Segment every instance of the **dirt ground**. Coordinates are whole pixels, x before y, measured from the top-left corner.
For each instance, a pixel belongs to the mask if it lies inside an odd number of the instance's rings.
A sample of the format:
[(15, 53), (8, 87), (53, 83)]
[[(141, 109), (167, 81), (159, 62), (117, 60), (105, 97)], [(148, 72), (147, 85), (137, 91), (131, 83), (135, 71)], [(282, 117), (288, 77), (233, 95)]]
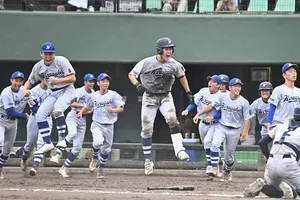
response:
[[(96, 174), (90, 173), (86, 168), (71, 168), (69, 171), (72, 177), (63, 179), (58, 172), (58, 168), (40, 168), (36, 177), (31, 177), (27, 176), (18, 168), (7, 167), (4, 171), (5, 178), (0, 181), (0, 200), (14, 199), (21, 200), (72, 200), (114, 200), (121, 199), (126, 200), (130, 199), (143, 200), (148, 200), (152, 199), (159, 200), (173, 200), (182, 199), (186, 200), (203, 199), (234, 199), (238, 198), (247, 199), (242, 197), (244, 188), (258, 177), (262, 177), (263, 173), (250, 171), (246, 172), (242, 171), (233, 171), (234, 180), (231, 182), (222, 182), (218, 179), (208, 180), (208, 178), (203, 170), (168, 170), (156, 169), (153, 175), (149, 176), (143, 175), (143, 170), (139, 169), (117, 169), (109, 168), (105, 169), (105, 179), (96, 179)], [(157, 187), (176, 186), (179, 185), (194, 185), (195, 191), (179, 191), (163, 190), (147, 191), (146, 187)], [(266, 196), (262, 195), (254, 199), (266, 199)]]

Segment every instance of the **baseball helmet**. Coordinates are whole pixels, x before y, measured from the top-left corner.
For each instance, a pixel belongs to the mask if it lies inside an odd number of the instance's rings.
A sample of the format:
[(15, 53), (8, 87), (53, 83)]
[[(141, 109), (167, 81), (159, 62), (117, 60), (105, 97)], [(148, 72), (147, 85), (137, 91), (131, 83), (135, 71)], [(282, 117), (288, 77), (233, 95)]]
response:
[(272, 83), (266, 81), (261, 83), (260, 83), (259, 87), (259, 91), (262, 90), (273, 90), (273, 86)]
[(175, 45), (170, 38), (166, 37), (162, 37), (164, 38), (159, 38), (156, 43), (156, 45), (157, 53), (160, 55), (164, 54), (163, 53), (163, 48), (172, 47), (172, 50), (173, 48), (173, 52), (174, 54), (174, 49), (173, 47), (175, 47)]
[(222, 83), (224, 83), (228, 84), (230, 79), (229, 78), (228, 76), (224, 74), (220, 74), (219, 76), (221, 77)]

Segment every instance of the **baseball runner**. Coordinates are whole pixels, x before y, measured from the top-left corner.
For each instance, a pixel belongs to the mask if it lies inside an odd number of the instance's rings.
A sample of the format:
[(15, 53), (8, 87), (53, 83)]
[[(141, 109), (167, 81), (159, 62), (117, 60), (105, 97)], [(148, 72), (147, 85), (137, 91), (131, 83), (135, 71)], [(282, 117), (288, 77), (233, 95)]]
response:
[(97, 178), (104, 178), (103, 169), (110, 154), (113, 141), (114, 129), (114, 124), (118, 118), (118, 113), (123, 112), (125, 103), (120, 95), (116, 92), (108, 89), (110, 84), (111, 78), (107, 73), (101, 73), (97, 78), (97, 84), (99, 87), (99, 91), (92, 93), (89, 95), (85, 105), (77, 115), (78, 117), (82, 117), (85, 112), (89, 109), (93, 109), (93, 114), (92, 119), (91, 130), (93, 138), (93, 148), (92, 150), (93, 154), (93, 158), (89, 166), (89, 170), (93, 173), (98, 166), (99, 164), (99, 151), (100, 153), (100, 164), (99, 169), (97, 174)]
[[(218, 124), (215, 128), (215, 132), (213, 138), (210, 150), (211, 162), (213, 168), (211, 175), (214, 176), (219, 176), (218, 171), (219, 149), (223, 141), (224, 143), (224, 167), (223, 172), (221, 175), (223, 181), (230, 181), (233, 179), (231, 171), (232, 171), (234, 163), (234, 152), (239, 140), (247, 140), (248, 132), (250, 128), (250, 111), (249, 113), (250, 106), (248, 101), (243, 97), (240, 94), (241, 89), (243, 84), (241, 80), (237, 78), (232, 78), (229, 83), (230, 94), (226, 94), (225, 96), (221, 96), (220, 103), (219, 105), (214, 105), (215, 108), (221, 111), (221, 117)], [(206, 118), (206, 122), (210, 123), (214, 120), (214, 116), (210, 116)], [(194, 119), (198, 118), (197, 114)]]
[(45, 79), (48, 87), (51, 91), (50, 95), (47, 96), (39, 108), (36, 114), (36, 119), (39, 132), (42, 136), (44, 143), (42, 147), (34, 153), (37, 154), (41, 154), (51, 150), (55, 147), (53, 144), (50, 137), (50, 127), (48, 121), (48, 116), (52, 113), (53, 117), (55, 118), (57, 131), (60, 135), (60, 138), (57, 144), (57, 147), (65, 148), (67, 146), (65, 141), (66, 127), (64, 112), (69, 106), (75, 97), (75, 89), (73, 85), (76, 79), (74, 70), (68, 59), (62, 56), (55, 56), (55, 49), (54, 45), (50, 42), (46, 42), (42, 44), (40, 56), (41, 54), (42, 60), (36, 63), (33, 68), (28, 80), (26, 81), (24, 91), (24, 96), (29, 96), (30, 92), (28, 89), (32, 87), (32, 85), (41, 80)]
[[(222, 81), (219, 75), (214, 75), (212, 76), (207, 77), (208, 83), (208, 87), (203, 87), (205, 88), (200, 89), (200, 91), (194, 95), (195, 103), (196, 104), (190, 104), (182, 113), (182, 115), (186, 116), (197, 104), (197, 109), (198, 113), (203, 110), (206, 106), (211, 105), (219, 104), (219, 99), (220, 99), (219, 95), (223, 95), (219, 90), (220, 85)], [(198, 125), (199, 130), (200, 138), (204, 146), (207, 161), (207, 165), (206, 172), (207, 174), (211, 173), (212, 170), (210, 154), (210, 150), (211, 144), (217, 121), (213, 121), (212, 123), (208, 123), (203, 120), (208, 116), (217, 114), (217, 110), (213, 108), (212, 110), (199, 117), (200, 121), (199, 126)]]
[(285, 83), (275, 88), (269, 100), (270, 107), (267, 118), (268, 123), (266, 124), (267, 128), (267, 131), (271, 131), (272, 128), (276, 127), (276, 125), (281, 124), (288, 121), (293, 117), (293, 113), (295, 106), (299, 107), (300, 97), (300, 88), (295, 87), (295, 83), (297, 76), (298, 65), (290, 63), (285, 63), (282, 68), (282, 75), (285, 79)]
[(18, 119), (24, 119), (28, 120), (29, 116), (27, 113), (22, 113), (27, 105), (28, 98), (23, 96), (24, 88), (23, 84), (24, 82), (24, 73), (17, 71), (12, 74), (10, 81), (11, 85), (7, 87), (1, 92), (0, 107), (0, 137), (3, 142), (2, 152), (0, 156), (0, 179), (4, 179), (3, 171), (3, 167), (8, 159), (10, 153), (16, 138), (17, 130)]
[(268, 181), (261, 178), (258, 179), (245, 188), (244, 195), (246, 197), (255, 197), (261, 192), (270, 197), (275, 198), (280, 198), (295, 199), (300, 193), (300, 169), (299, 165), (300, 151), (300, 108), (295, 108), (293, 114), (294, 112), (292, 119), (282, 124), (278, 124), (274, 130), (274, 135), (269, 135), (269, 137), (274, 138), (273, 144), (269, 155), (267, 144), (265, 146), (262, 150), (264, 149), (267, 151), (263, 151), (264, 155), (268, 159), (266, 168), (268, 171)]
[[(142, 127), (141, 135), (143, 151), (145, 160), (145, 175), (149, 175), (153, 173), (154, 164), (151, 160), (151, 146), (152, 142), (153, 126), (158, 108), (166, 120), (171, 132), (171, 137), (176, 157), (181, 160), (185, 160), (189, 159), (189, 155), (186, 153), (182, 143), (182, 137), (181, 128), (176, 115), (176, 112), (171, 91), (172, 86), (175, 80), (175, 76), (179, 78), (180, 82), (187, 94), (189, 100), (189, 104), (193, 103), (193, 95), (189, 88), (189, 84), (185, 75), (185, 70), (181, 63), (172, 58), (171, 57), (174, 52), (174, 45), (170, 38), (164, 37), (157, 40), (156, 45), (158, 55), (153, 56), (143, 59), (135, 65), (135, 66), (129, 74), (129, 78), (132, 84), (136, 87), (139, 92), (143, 94), (141, 115)], [(137, 79), (139, 76), (141, 83)]]
[(228, 89), (227, 91), (227, 86), (230, 80), (228, 76), (224, 74), (220, 74), (219, 76), (221, 77), (222, 83), (220, 84), (220, 88), (219, 88), (222, 93), (229, 93)]
[[(42, 80), (41, 83), (30, 90), (29, 103), (30, 108), (31, 112), (29, 119), (27, 123), (27, 140), (25, 145), (23, 148), (23, 154), (21, 160), (21, 170), (25, 172), (26, 172), (28, 168), (28, 164), (27, 161), (29, 153), (36, 147), (37, 150), (41, 148), (44, 142), (41, 135), (39, 134), (36, 119), (36, 113), (40, 106), (44, 100), (51, 92), (48, 88), (45, 80)], [(33, 165), (31, 169), (29, 171), (29, 175), (31, 176), (35, 176), (40, 163), (44, 157), (44, 155), (42, 154), (34, 154), (33, 161)], [(51, 133), (52, 125), (52, 117), (48, 116), (47, 120), (49, 124), (50, 130)]]
[[(96, 79), (93, 74), (88, 73), (84, 77), (84, 86), (76, 89), (76, 97), (75, 101), (71, 105), (71, 111), (67, 114), (66, 122), (68, 130), (68, 134), (65, 139), (67, 144), (72, 144), (73, 142), (73, 147), (63, 165), (59, 170), (59, 173), (65, 178), (69, 177), (67, 169), (77, 157), (81, 150), (85, 135), (86, 129), (86, 115), (92, 113), (93, 109), (91, 109), (85, 113), (82, 117), (78, 118), (77, 115), (87, 102), (88, 96), (95, 91), (93, 89)], [(51, 161), (58, 164), (60, 156), (62, 153), (61, 149), (57, 148), (56, 153), (50, 160)]]
[(267, 130), (266, 126), (267, 122), (267, 115), (270, 107), (270, 103), (268, 101), (270, 97), (271, 93), (273, 89), (273, 85), (269, 82), (261, 82), (259, 86), (259, 92), (261, 97), (257, 99), (250, 105), (251, 123), (251, 128), (249, 132), (248, 139), (242, 142), (241, 141), (241, 145), (254, 145), (255, 143), (255, 133), (256, 121), (257, 119), (259, 123), (262, 127), (261, 128), (261, 137), (263, 137), (267, 134)]

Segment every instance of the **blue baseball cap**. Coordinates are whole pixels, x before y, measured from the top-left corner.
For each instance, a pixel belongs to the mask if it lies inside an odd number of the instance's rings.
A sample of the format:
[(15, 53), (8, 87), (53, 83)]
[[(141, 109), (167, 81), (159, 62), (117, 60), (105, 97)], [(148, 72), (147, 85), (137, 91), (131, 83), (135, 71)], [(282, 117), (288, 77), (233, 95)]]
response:
[(54, 44), (50, 42), (46, 42), (42, 44), (41, 48), (41, 52), (46, 52), (47, 54), (47, 52), (51, 53), (55, 53), (56, 51)]
[(242, 81), (238, 78), (235, 78), (231, 79), (228, 85), (231, 86), (238, 84), (243, 85)]
[(17, 71), (13, 73), (11, 77), (12, 79), (19, 78), (25, 79), (24, 74), (22, 72), (18, 71)]
[(218, 75), (214, 75), (212, 76), (208, 76), (207, 79), (209, 82), (211, 80), (218, 83), (219, 84), (223, 83), (222, 82), (222, 80), (220, 76)]
[(84, 81), (87, 81), (96, 80), (95, 76), (93, 74), (89, 73), (84, 76)]
[(288, 70), (288, 69), (292, 67), (297, 70), (298, 70), (298, 65), (297, 64), (289, 63), (285, 63), (282, 68), (282, 73), (283, 73)]
[(104, 73), (102, 73), (98, 75), (97, 80), (98, 81), (102, 80), (106, 78), (109, 78), (107, 79), (111, 80), (111, 78), (108, 74)]

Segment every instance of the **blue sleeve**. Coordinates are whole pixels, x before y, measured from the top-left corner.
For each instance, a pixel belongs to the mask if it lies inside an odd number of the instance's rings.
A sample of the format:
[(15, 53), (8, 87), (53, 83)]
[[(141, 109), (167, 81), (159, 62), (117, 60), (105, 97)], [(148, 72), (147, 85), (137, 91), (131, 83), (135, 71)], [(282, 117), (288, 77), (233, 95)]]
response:
[(266, 135), (262, 138), (261, 139), (259, 142), (259, 145), (263, 154), (267, 160), (269, 157), (270, 152), (269, 154), (268, 143), (269, 143), (273, 140), (272, 139), (268, 134)]
[(30, 109), (32, 113), (36, 113), (39, 107), (40, 106), (34, 106), (30, 108)]
[(273, 104), (270, 104), (270, 107), (267, 118), (268, 123), (272, 123), (276, 108), (277, 107)]
[(221, 110), (220, 110), (213, 116), (214, 118), (214, 120), (218, 120), (221, 119)]
[(189, 104), (187, 108), (185, 109), (189, 111), (190, 111), (194, 109), (196, 106), (196, 104)]
[(25, 115), (27, 114), (16, 112), (12, 106), (11, 108), (7, 108), (6, 111), (6, 112), (9, 117), (20, 119), (26, 119), (27, 116)]

